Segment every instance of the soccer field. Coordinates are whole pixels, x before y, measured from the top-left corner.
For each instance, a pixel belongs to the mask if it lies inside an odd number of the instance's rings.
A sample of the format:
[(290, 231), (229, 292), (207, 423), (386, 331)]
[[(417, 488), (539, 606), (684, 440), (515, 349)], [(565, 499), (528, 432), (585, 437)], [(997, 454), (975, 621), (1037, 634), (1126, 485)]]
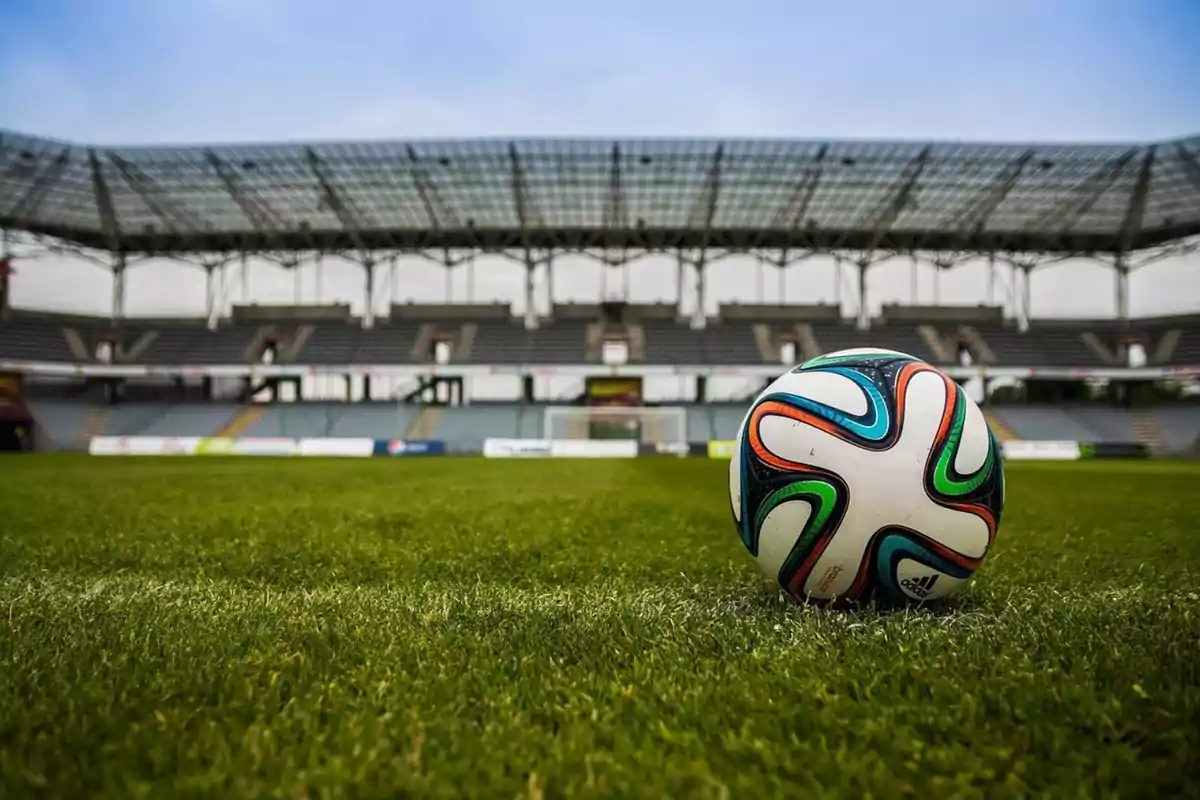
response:
[(995, 550), (966, 594), (950, 608), (890, 613), (822, 611), (783, 603), (769, 587), (732, 529), (724, 463), (701, 460), (606, 461), (114, 459), (50, 456), (0, 459), (0, 796), (174, 795), (314, 797), (332, 795), (749, 797), (1051, 795), (1167, 796), (1194, 792), (1200, 770), (1200, 465), (1102, 462), (1009, 466), (1008, 503)]

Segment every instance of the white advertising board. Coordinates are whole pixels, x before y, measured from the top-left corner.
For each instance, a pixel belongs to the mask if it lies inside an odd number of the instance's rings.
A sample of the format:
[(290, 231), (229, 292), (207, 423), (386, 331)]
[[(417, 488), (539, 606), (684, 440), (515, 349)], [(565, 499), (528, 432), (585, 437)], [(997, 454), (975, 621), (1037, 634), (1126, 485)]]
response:
[(484, 456), (490, 458), (632, 458), (638, 456), (638, 443), (633, 440), (581, 440), (487, 439), (484, 443)]
[(1080, 448), (1078, 442), (1070, 441), (1051, 441), (1020, 440), (1006, 442), (1002, 444), (1003, 455), (1006, 460), (1020, 461), (1025, 460), (1049, 460), (1060, 461), (1077, 460), (1081, 458)]
[(258, 456), (291, 456), (297, 453), (297, 440), (286, 438), (237, 438), (232, 440), (231, 454), (235, 455)]
[(638, 442), (634, 440), (553, 440), (551, 444), (551, 453), (552, 457), (575, 458), (633, 458), (638, 456)]
[(374, 454), (375, 441), (370, 438), (301, 438), (297, 443), (296, 454), (300, 456), (313, 457), (370, 457)]
[(534, 458), (547, 457), (551, 455), (551, 449), (550, 442), (546, 440), (490, 438), (485, 440), (483, 448), (483, 455), (488, 458)]
[(88, 446), (89, 455), (106, 456), (122, 455), (129, 456), (189, 456), (195, 454), (200, 439), (195, 437), (118, 437), (103, 436), (90, 438)]

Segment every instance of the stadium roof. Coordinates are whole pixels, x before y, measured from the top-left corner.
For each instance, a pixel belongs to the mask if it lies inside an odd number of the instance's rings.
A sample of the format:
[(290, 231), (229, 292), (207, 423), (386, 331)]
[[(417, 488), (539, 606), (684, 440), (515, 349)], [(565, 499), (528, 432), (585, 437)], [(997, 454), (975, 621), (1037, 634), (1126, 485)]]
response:
[(403, 249), (408, 248), (759, 247), (1121, 253), (1200, 234), (1200, 137), (1158, 143), (1097, 145), (754, 140), (475, 140), (207, 146), (88, 147), (0, 130), (0, 226), (55, 237), (83, 246), (122, 252), (176, 253), (214, 251)]

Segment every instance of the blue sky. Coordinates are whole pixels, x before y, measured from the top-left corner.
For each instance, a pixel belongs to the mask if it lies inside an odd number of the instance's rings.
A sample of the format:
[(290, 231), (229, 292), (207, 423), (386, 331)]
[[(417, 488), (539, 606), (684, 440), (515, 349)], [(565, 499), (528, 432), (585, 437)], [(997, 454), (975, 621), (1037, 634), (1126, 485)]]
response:
[(741, 135), (1004, 139), (1150, 139), (1200, 131), (1200, 3), (1195, 0), (1077, 0), (773, 1), (494, 0), (490, 2), (371, 0), (5, 0), (0, 3), (0, 125), (69, 139), (114, 142), (497, 135), (502, 134)]
[[(641, 0), (437, 0), (0, 0), (0, 127), (94, 144), (117, 144), (511, 135), (742, 136), (1144, 141), (1200, 133), (1200, 0), (736, 0)], [(17, 305), (107, 313), (110, 276), (81, 261), (45, 259), (18, 274), (13, 297)], [(1106, 315), (1114, 309), (1110, 274), (1093, 264), (1067, 264), (1034, 273), (1034, 314)], [(129, 313), (202, 313), (203, 277), (194, 267), (157, 261), (130, 272)], [(1192, 263), (1165, 262), (1135, 276), (1130, 294), (1134, 314), (1195, 309), (1200, 296), (1200, 270)], [(361, 301), (361, 269), (327, 262), (318, 296), (312, 269), (302, 271), (304, 301)], [(788, 273), (788, 302), (830, 301), (835, 293), (832, 263), (801, 266)], [(724, 262), (709, 273), (710, 302), (756, 299), (750, 264)], [(285, 303), (295, 299), (292, 277), (264, 264), (254, 266), (246, 298), (235, 285), (230, 299)], [(558, 298), (595, 299), (602, 270), (589, 262), (564, 264), (555, 282)], [(976, 303), (984, 298), (985, 271), (969, 265), (942, 276), (941, 302)], [(520, 300), (519, 270), (500, 262), (479, 270), (476, 298)], [(640, 263), (633, 268), (633, 300), (643, 302), (672, 296), (672, 266)], [(399, 299), (444, 300), (443, 277), (434, 266), (407, 263)], [(872, 303), (910, 299), (907, 262), (873, 269), (869, 281)], [(932, 270), (921, 274), (921, 302), (932, 299)], [(461, 269), (454, 277), (459, 300), (464, 290)]]

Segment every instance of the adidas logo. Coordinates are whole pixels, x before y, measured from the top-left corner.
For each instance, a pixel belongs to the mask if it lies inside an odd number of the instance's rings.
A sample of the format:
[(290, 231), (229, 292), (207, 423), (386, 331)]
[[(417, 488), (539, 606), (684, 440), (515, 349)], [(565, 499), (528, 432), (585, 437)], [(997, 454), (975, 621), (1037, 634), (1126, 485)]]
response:
[(912, 578), (901, 580), (901, 585), (912, 594), (919, 598), (926, 598), (932, 590), (939, 577), (936, 573), (922, 578), (912, 579)]

